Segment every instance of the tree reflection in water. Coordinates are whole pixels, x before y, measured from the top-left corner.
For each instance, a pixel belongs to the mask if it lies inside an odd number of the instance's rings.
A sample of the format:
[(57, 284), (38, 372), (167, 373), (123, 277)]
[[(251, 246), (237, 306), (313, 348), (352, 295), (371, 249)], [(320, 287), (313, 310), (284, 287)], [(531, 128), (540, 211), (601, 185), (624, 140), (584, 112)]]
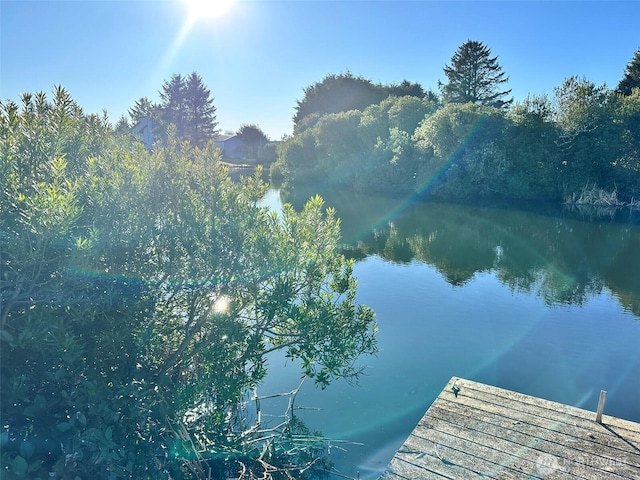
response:
[[(548, 304), (583, 305), (590, 297), (608, 289), (628, 311), (640, 317), (640, 248), (640, 227), (638, 220), (626, 210), (604, 216), (589, 216), (589, 212), (564, 210), (546, 205), (528, 206), (517, 209), (507, 205), (483, 206), (433, 202), (425, 202), (358, 195), (348, 192), (331, 191), (323, 194), (327, 205), (334, 207), (342, 221), (342, 235), (346, 255), (357, 260), (374, 254), (394, 263), (424, 262), (434, 267), (453, 286), (464, 285), (478, 273), (493, 271), (502, 282), (514, 291), (538, 294)], [(299, 192), (295, 195), (284, 193), (283, 200), (296, 206), (308, 198), (308, 192)]]

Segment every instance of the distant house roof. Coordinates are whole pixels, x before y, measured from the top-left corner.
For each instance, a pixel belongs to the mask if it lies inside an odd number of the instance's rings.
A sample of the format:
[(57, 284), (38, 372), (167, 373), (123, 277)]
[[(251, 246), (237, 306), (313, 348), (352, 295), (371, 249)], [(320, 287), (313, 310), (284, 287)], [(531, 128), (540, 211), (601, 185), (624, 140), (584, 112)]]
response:
[(246, 146), (244, 141), (236, 135), (220, 135), (215, 137), (214, 138), (214, 145), (222, 150), (223, 156), (229, 158), (244, 158), (246, 155)]
[(133, 127), (131, 131), (140, 141), (142, 141), (147, 149), (151, 149), (153, 145), (153, 123), (151, 119), (147, 117), (141, 117), (137, 123)]
[(215, 137), (214, 138), (214, 142), (225, 142), (230, 139), (237, 136), (234, 134), (230, 134), (232, 135), (219, 135)]

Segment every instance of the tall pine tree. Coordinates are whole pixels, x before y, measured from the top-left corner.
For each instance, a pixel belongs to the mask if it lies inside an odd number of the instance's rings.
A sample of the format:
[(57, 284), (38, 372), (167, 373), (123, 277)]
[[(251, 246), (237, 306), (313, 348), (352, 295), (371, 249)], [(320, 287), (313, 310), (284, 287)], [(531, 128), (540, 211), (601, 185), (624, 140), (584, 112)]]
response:
[(209, 91), (204, 84), (199, 74), (193, 72), (186, 77), (176, 73), (167, 81), (163, 85), (160, 95), (161, 101), (160, 105), (161, 121), (164, 125), (175, 124), (177, 137), (188, 141), (195, 146), (202, 147), (217, 134), (216, 110)]
[(160, 92), (161, 104), (161, 120), (165, 127), (171, 124), (175, 125), (177, 137), (184, 138), (185, 102), (185, 95), (186, 91), (185, 82), (185, 78), (178, 74), (174, 74), (169, 80), (165, 81)]
[(185, 125), (185, 137), (189, 139), (192, 145), (202, 147), (217, 134), (216, 108), (213, 104), (213, 100), (210, 96), (210, 92), (204, 84), (199, 74), (193, 72), (185, 79), (185, 108), (186, 112)]
[(153, 103), (146, 97), (142, 97), (136, 101), (134, 106), (130, 108), (128, 113), (132, 123), (134, 125), (143, 117), (147, 117), (155, 121), (158, 121), (159, 106)]
[(633, 59), (627, 64), (623, 78), (619, 83), (616, 90), (617, 93), (627, 96), (631, 95), (633, 88), (640, 88), (640, 47), (635, 53)]
[(497, 56), (492, 57), (490, 49), (481, 42), (469, 40), (458, 48), (451, 60), (451, 65), (444, 66), (444, 71), (448, 79), (446, 84), (439, 83), (445, 102), (454, 103), (474, 103), (489, 106), (501, 107), (510, 104), (514, 99), (503, 100), (512, 90), (501, 90), (501, 85), (509, 81), (497, 60)]

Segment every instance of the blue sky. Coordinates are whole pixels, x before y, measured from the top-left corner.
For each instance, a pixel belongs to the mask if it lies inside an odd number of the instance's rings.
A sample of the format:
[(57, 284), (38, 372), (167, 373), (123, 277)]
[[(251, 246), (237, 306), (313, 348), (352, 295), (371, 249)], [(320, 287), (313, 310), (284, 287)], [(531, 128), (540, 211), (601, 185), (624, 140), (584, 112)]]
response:
[(198, 72), (213, 95), (220, 129), (237, 131), (241, 124), (258, 124), (273, 140), (290, 133), (296, 100), (303, 97), (303, 89), (330, 73), (352, 72), (378, 83), (398, 83), (405, 79), (437, 91), (437, 80), (445, 80), (443, 70), (458, 46), (470, 39), (482, 41), (497, 55), (517, 101), (531, 94), (550, 94), (568, 75), (584, 76), (595, 83), (615, 87), (640, 44), (640, 2), (514, 1), (471, 2), (457, 1), (355, 1), (236, 0), (223, 16), (196, 22), (187, 29), (187, 5), (181, 0), (40, 1), (24, 0), (0, 0), (0, 100), (18, 100), (21, 92), (51, 91), (54, 85), (62, 84), (87, 112), (99, 113), (105, 108), (114, 122), (144, 95), (156, 102), (162, 83), (174, 73)]

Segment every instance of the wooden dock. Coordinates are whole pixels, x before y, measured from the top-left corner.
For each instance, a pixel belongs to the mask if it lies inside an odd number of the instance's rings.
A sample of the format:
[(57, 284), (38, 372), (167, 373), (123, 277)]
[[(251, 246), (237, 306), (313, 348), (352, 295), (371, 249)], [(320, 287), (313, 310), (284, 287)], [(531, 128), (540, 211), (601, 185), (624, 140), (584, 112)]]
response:
[[(454, 377), (450, 381), (397, 452), (380, 480), (463, 479), (593, 479), (640, 480), (640, 424), (604, 415), (601, 423), (596, 423), (596, 413), (554, 402)], [(453, 390), (454, 384), (459, 390), (456, 397)]]

